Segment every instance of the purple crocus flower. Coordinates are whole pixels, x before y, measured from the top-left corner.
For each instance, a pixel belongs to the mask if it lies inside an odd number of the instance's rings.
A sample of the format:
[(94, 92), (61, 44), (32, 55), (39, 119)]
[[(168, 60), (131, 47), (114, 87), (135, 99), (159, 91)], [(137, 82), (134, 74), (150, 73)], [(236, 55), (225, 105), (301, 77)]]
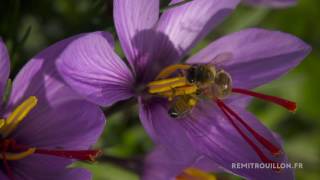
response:
[[(58, 69), (68, 84), (76, 91), (92, 102), (104, 106), (109, 106), (121, 100), (136, 97), (139, 101), (139, 112), (141, 121), (147, 132), (156, 143), (162, 145), (176, 160), (190, 166), (199, 155), (208, 157), (224, 170), (249, 179), (293, 179), (293, 171), (289, 169), (283, 169), (279, 172), (275, 169), (241, 169), (232, 167), (232, 163), (275, 163), (287, 162), (287, 158), (280, 144), (264, 125), (245, 109), (249, 98), (237, 95), (230, 95), (222, 100), (217, 98), (213, 101), (200, 101), (187, 116), (177, 119), (171, 118), (168, 114), (168, 99), (149, 93), (146, 87), (164, 68), (179, 62), (194, 45), (229, 14), (238, 4), (239, 0), (195, 0), (177, 7), (166, 10), (159, 19), (159, 0), (115, 0), (114, 5), (114, 19), (118, 36), (129, 66), (117, 56), (113, 49), (114, 45), (111, 34), (104, 32), (98, 32), (83, 34), (77, 39), (68, 45), (57, 61)], [(257, 97), (280, 104), (292, 111), (295, 110), (295, 103), (278, 98), (255, 93), (249, 90), (269, 82), (283, 75), (299, 64), (302, 59), (310, 52), (310, 47), (298, 38), (285, 33), (254, 28), (244, 30), (228, 35), (217, 40), (186, 61), (187, 64), (213, 64), (218, 68), (229, 74), (232, 81), (233, 92)], [(173, 0), (172, 4), (181, 1)]]
[(256, 5), (260, 6), (264, 6), (277, 8), (281, 8), (295, 5), (298, 2), (295, 0), (242, 0), (247, 4), (253, 5), (258, 6)]
[(69, 39), (60, 42), (44, 50), (28, 62), (15, 78), (13, 82), (11, 95), (6, 104), (2, 102), (5, 86), (9, 76), (10, 66), (8, 52), (2, 40), (0, 38), (0, 138), (0, 180), (60, 180), (81, 179), (86, 180), (91, 179), (90, 173), (84, 169), (66, 168), (75, 160), (94, 160), (100, 151), (92, 150), (88, 150), (92, 144), (94, 144), (102, 131), (105, 123), (104, 115), (97, 106), (84, 100), (78, 96), (69, 88), (65, 84), (59, 76), (54, 66), (54, 62), (65, 46), (73, 40)]

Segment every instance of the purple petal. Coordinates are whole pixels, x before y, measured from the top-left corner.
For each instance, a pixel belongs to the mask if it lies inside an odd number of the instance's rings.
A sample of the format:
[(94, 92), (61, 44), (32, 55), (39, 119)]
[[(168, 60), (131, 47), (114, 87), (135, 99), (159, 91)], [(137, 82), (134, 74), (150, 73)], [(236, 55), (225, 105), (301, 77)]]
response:
[[(124, 52), (132, 68), (136, 70), (138, 69), (143, 60), (140, 53), (141, 51), (145, 52), (149, 45), (149, 40), (148, 36), (141, 35), (136, 38), (137, 34), (142, 31), (152, 29), (155, 25), (158, 19), (159, 15), (159, 0), (134, 0), (136, 1), (128, 0), (114, 0), (114, 20), (118, 36), (119, 36), (120, 42)], [(136, 49), (138, 48), (134, 46), (138, 46), (142, 49)]]
[[(61, 91), (46, 99), (48, 100), (39, 99), (39, 104), (19, 126), (13, 135), (13, 138), (18, 142), (27, 145), (36, 147), (53, 149), (60, 148), (68, 150), (72, 150), (87, 149), (96, 142), (102, 131), (105, 123), (102, 111), (94, 105), (81, 100), (64, 100), (63, 97), (67, 98), (71, 96), (72, 90), (67, 93), (62, 93)], [(51, 103), (48, 104), (44, 101), (48, 101)]]
[(131, 72), (124, 62), (117, 56), (113, 49), (113, 42), (111, 34), (104, 32), (93, 32), (95, 33), (90, 33), (78, 35), (66, 48), (62, 53), (57, 62), (58, 68), (62, 76), (75, 91), (84, 96), (90, 101), (103, 106), (108, 106), (118, 101), (129, 98), (133, 95), (131, 87), (134, 82), (134, 78)]
[(55, 62), (57, 58), (67, 45), (73, 41), (75, 37), (58, 42), (46, 49), (29, 61), (19, 73), (13, 82), (12, 93), (8, 105), (7, 112), (9, 112), (30, 96), (36, 96), (38, 99), (38, 104), (28, 115), (13, 133), (12, 137), (16, 139), (18, 143), (43, 148), (61, 148), (73, 150), (85, 149), (94, 144), (102, 131), (105, 123), (104, 116), (99, 107), (86, 101), (69, 88), (62, 80), (55, 67)]
[(89, 172), (83, 169), (68, 169), (64, 168), (72, 161), (61, 158), (55, 157), (51, 157), (40, 155), (32, 155), (22, 160), (10, 162), (10, 166), (14, 171), (14, 173), (18, 180), (33, 180), (37, 179), (46, 180), (57, 180), (55, 179), (64, 180), (74, 179), (79, 180), (90, 180), (91, 176)]
[[(160, 19), (158, 25), (156, 29), (168, 36), (169, 40), (173, 43), (174, 47), (178, 52), (177, 56), (170, 59), (173, 63), (178, 60), (185, 55), (187, 51), (191, 49), (194, 45), (206, 35), (228, 15), (232, 12), (239, 2), (239, 0), (225, 0), (221, 1), (217, 0), (194, 0), (194, 1), (186, 3), (177, 7), (172, 8), (164, 12)], [(183, 1), (181, 0), (172, 0), (170, 4), (174, 4)]]
[[(296, 66), (308, 55), (311, 49), (311, 47), (296, 37), (282, 32), (259, 29), (248, 29), (231, 34), (221, 38), (214, 42), (191, 58), (187, 63), (212, 63), (220, 66), (230, 73), (232, 78), (234, 87), (249, 88), (253, 88), (266, 83), (283, 75)], [(223, 53), (232, 53), (233, 57), (232, 58), (217, 62), (213, 59)]]
[(92, 175), (91, 174), (88, 170), (84, 169), (77, 168), (75, 169), (70, 169), (67, 175), (66, 173), (62, 178), (61, 176), (61, 180), (68, 180), (72, 179), (81, 180), (90, 180), (92, 179)]
[[(280, 172), (277, 172), (271, 169), (248, 169), (244, 168), (240, 169), (232, 168), (232, 163), (260, 163), (262, 162), (257, 155), (249, 145), (236, 130), (217, 107), (205, 103), (193, 111), (192, 116), (186, 119), (181, 119), (181, 123), (189, 134), (188, 135), (200, 152), (205, 154), (222, 168), (237, 175), (245, 177), (249, 179), (293, 179), (293, 171), (290, 169), (284, 169)], [(252, 115), (244, 110), (240, 109), (235, 106), (231, 106), (233, 110), (239, 114), (247, 123), (264, 137), (280, 148), (279, 143), (265, 126)], [(284, 153), (279, 157), (274, 157), (262, 146), (246, 131), (237, 123), (243, 130), (260, 148), (268, 158), (277, 162), (281, 162), (288, 163), (287, 158)]]
[(1, 107), (3, 95), (7, 81), (9, 76), (10, 70), (10, 60), (8, 52), (5, 44), (2, 40), (0, 37), (0, 105)]
[(142, 179), (145, 180), (167, 180), (172, 179), (181, 173), (184, 169), (188, 167), (188, 164), (184, 163), (184, 160), (177, 160), (173, 154), (167, 152), (163, 147), (159, 146), (158, 146), (147, 156), (144, 163), (143, 170)]
[[(173, 119), (168, 117), (166, 104), (163, 101), (154, 99), (153, 101), (148, 103), (144, 102), (141, 103), (140, 116), (141, 120), (147, 131), (155, 140), (157, 144), (163, 145), (172, 156), (180, 158), (187, 158), (187, 154), (203, 154), (207, 156), (218, 165), (218, 167), (224, 170), (249, 179), (279, 179), (293, 179), (293, 172), (289, 169), (284, 169), (279, 173), (269, 169), (232, 169), (232, 163), (250, 163), (261, 162), (259, 157), (220, 111), (217, 107), (212, 105), (212, 103), (203, 102), (196, 108), (192, 111), (191, 115), (185, 118)], [(253, 128), (263, 136), (277, 146), (281, 147), (270, 131), (253, 116), (249, 113), (242, 109), (243, 105), (238, 105), (235, 101), (230, 106)], [(279, 157), (274, 157), (245, 130), (243, 131), (261, 148), (268, 158), (277, 162), (287, 162), (287, 158), (284, 154)]]
[(182, 173), (186, 168), (191, 167), (195, 167), (205, 171), (211, 172), (215, 172), (219, 170), (218, 166), (211, 160), (208, 158), (204, 156), (198, 156), (197, 158), (191, 157), (188, 158), (192, 158), (189, 162), (194, 161), (190, 164), (186, 164), (184, 160), (176, 160), (174, 155), (169, 153), (161, 146), (157, 146), (147, 157), (145, 160), (143, 170), (144, 170), (142, 178), (144, 180), (162, 180), (175, 179), (175, 177)]
[(0, 179), (3, 180), (9, 180), (9, 179), (6, 174), (3, 173), (5, 172), (0, 171)]
[(266, 6), (278, 8), (281, 8), (295, 5), (298, 2), (295, 0), (242, 0), (246, 3), (251, 5)]
[(178, 121), (169, 117), (167, 110), (166, 103), (160, 99), (155, 99), (151, 102), (146, 102), (140, 99), (139, 102), (139, 106), (140, 110), (139, 114), (143, 125), (147, 132), (155, 142), (157, 144), (166, 144), (168, 145), (170, 144), (175, 145), (169, 148), (165, 146), (164, 147), (168, 153), (174, 154), (174, 159), (183, 163), (184, 160), (186, 164), (191, 164), (198, 156), (198, 155), (190, 144), (191, 144), (190, 140), (188, 139), (184, 130), (181, 126)]
[[(195, 151), (192, 145), (190, 145), (190, 140), (185, 136), (187, 135), (184, 129), (181, 125), (178, 119), (174, 119), (168, 116), (168, 107), (166, 100), (160, 99), (154, 99), (147, 101), (140, 97), (139, 100), (139, 115), (142, 123), (146, 131), (154, 141), (158, 144), (171, 144), (176, 145), (169, 148), (163, 147), (167, 149), (170, 153), (174, 153), (179, 161), (183, 159), (189, 159), (189, 157), (194, 157), (198, 158), (199, 154), (194, 152)], [(234, 98), (228, 102), (237, 104), (237, 107), (246, 107), (248, 101), (243, 99), (247, 99), (249, 98)], [(187, 163), (189, 164), (192, 162), (188, 160)], [(235, 100), (238, 99), (239, 101)]]
[(200, 156), (197, 160), (192, 166), (193, 167), (195, 167), (207, 172), (221, 172), (222, 170), (214, 161), (209, 158), (205, 156)]

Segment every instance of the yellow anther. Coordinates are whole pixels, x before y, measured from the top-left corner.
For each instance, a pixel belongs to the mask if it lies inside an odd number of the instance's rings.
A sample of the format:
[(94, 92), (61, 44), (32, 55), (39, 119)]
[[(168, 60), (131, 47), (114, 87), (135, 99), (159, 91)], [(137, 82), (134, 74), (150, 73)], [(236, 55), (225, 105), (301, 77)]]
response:
[(183, 77), (177, 77), (175, 78), (171, 78), (162, 80), (154, 81), (148, 84), (149, 88), (148, 92), (152, 94), (166, 92), (164, 91), (169, 91), (175, 88), (185, 86), (187, 85), (187, 82), (185, 78)]
[(174, 90), (170, 90), (160, 93), (160, 95), (167, 97), (171, 97), (183, 95), (187, 95), (196, 93), (198, 89), (197, 86), (193, 85), (188, 85), (190, 86), (186, 86), (175, 88)]
[(16, 128), (28, 114), (36, 105), (38, 100), (35, 96), (32, 96), (30, 97), (19, 105), (5, 121), (5, 123), (0, 130), (0, 135), (1, 133), (2, 137), (7, 137), (12, 131), (16, 129)]
[[(20, 160), (27, 157), (28, 156), (32, 154), (36, 151), (36, 148), (29, 148), (29, 149), (23, 152), (19, 153), (12, 153), (6, 152), (5, 155), (5, 159), (8, 160)], [(3, 155), (1, 153), (0, 155), (0, 159), (4, 159)]]
[(157, 86), (166, 85), (178, 82), (185, 82), (186, 84), (186, 81), (185, 77), (174, 77), (172, 78), (164, 79), (153, 81), (148, 84), (148, 87), (152, 88), (153, 86)]
[(176, 180), (195, 180), (193, 179), (202, 180), (216, 180), (216, 177), (213, 175), (204, 171), (200, 170), (201, 169), (190, 167), (192, 168), (188, 168), (183, 171), (183, 173), (176, 177)]
[(157, 80), (159, 79), (163, 79), (168, 77), (176, 71), (179, 70), (186, 70), (190, 68), (190, 65), (186, 64), (174, 64), (176, 65), (172, 65), (167, 67), (161, 71), (155, 79)]
[(5, 120), (4, 119), (0, 119), (0, 130), (5, 124)]

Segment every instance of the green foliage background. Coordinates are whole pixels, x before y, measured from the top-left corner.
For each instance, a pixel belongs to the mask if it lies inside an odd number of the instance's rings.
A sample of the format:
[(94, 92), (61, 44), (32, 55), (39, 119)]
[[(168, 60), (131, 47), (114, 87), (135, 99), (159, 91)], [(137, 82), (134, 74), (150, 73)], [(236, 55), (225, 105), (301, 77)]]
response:
[[(298, 110), (295, 114), (291, 114), (278, 107), (263, 102), (253, 101), (250, 108), (268, 127), (277, 132), (283, 137), (286, 151), (291, 162), (302, 162), (304, 167), (296, 171), (297, 179), (316, 180), (320, 178), (320, 160), (319, 156), (320, 152), (320, 108), (319, 104), (320, 96), (320, 60), (320, 15), (319, 11), (320, 1), (314, 0), (300, 0), (297, 6), (285, 9), (269, 9), (253, 7), (241, 6), (221, 25), (200, 43), (192, 52), (193, 54), (220, 36), (249, 27), (259, 27), (283, 31), (296, 35), (314, 47), (312, 53), (303, 61), (301, 65), (286, 76), (263, 87), (259, 88), (260, 91), (294, 100), (298, 103)], [(5, 40), (10, 52), (12, 63), (12, 72), (11, 77), (12, 79), (25, 63), (38, 52), (54, 42), (79, 33), (100, 30), (112, 32), (116, 36), (112, 16), (112, 0), (31, 0), (27, 1), (21, 0), (1, 0), (0, 5), (0, 36)], [(110, 112), (106, 129), (97, 146), (103, 149), (108, 156), (126, 159), (139, 159), (147, 152), (151, 150), (153, 145), (141, 126), (136, 110), (136, 106), (132, 105), (128, 108), (124, 108), (119, 109), (126, 109), (121, 111), (117, 108), (106, 111)], [(126, 169), (123, 162), (105, 159), (94, 164), (79, 163), (75, 165), (86, 167), (94, 173), (94, 179), (123, 180), (138, 179), (137, 173)], [(240, 179), (230, 175), (218, 174), (219, 179)], [(118, 44), (117, 51), (121, 54), (120, 46)], [(161, 4), (165, 5), (167, 1), (163, 0)]]

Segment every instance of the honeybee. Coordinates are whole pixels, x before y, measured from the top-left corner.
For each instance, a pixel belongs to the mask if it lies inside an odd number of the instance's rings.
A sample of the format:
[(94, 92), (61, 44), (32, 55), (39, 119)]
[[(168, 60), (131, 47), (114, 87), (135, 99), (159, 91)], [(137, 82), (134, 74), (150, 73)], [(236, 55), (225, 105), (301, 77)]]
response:
[[(230, 94), (232, 88), (231, 86), (232, 82), (231, 77), (228, 73), (212, 64), (195, 64), (191, 65), (185, 64), (176, 64), (166, 68), (157, 76), (156, 80), (148, 84), (150, 94), (156, 94), (165, 97), (167, 97), (170, 102), (170, 106), (168, 112), (169, 115), (174, 118), (178, 118), (183, 116), (191, 111), (196, 105), (199, 100), (204, 99), (220, 99), (224, 98)], [(178, 76), (174, 77), (169, 77), (173, 74), (179, 70)], [(216, 59), (221, 59), (226, 58), (225, 55), (220, 55), (220, 57), (216, 57)]]
[(204, 70), (205, 64), (200, 66), (196, 66), (200, 68), (198, 69), (191, 70), (197, 73), (187, 74), (190, 76), (186, 78), (194, 79), (193, 83), (197, 84), (198, 89), (195, 93), (175, 96), (171, 102), (169, 107), (168, 114), (173, 118), (177, 118), (182, 117), (190, 112), (197, 104), (199, 100), (214, 99), (218, 98), (220, 99), (224, 98), (230, 94), (232, 89), (231, 84), (232, 83), (230, 75), (223, 70), (218, 70), (214, 76), (212, 74), (208, 77), (208, 71)]

